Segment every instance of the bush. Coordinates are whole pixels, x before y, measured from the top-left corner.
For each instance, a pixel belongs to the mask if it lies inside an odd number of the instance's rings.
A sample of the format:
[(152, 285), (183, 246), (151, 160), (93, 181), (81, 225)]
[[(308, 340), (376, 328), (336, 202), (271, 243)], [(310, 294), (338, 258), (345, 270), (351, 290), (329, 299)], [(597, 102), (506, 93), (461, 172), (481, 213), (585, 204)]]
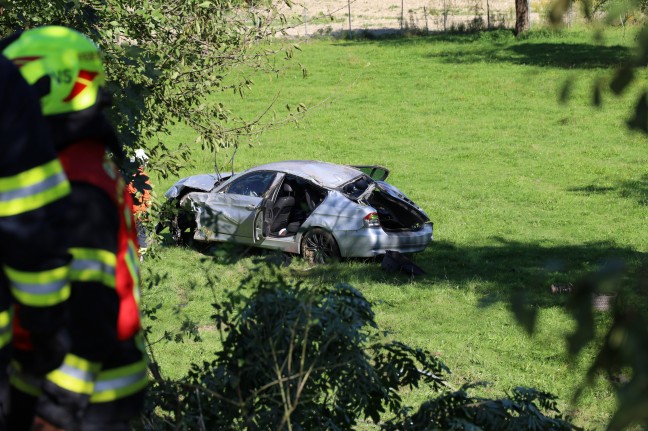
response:
[[(471, 423), (484, 429), (498, 429), (503, 423), (523, 430), (522, 423), (539, 424), (541, 429), (571, 429), (571, 425), (558, 417), (550, 418), (541, 413), (542, 408), (558, 413), (551, 395), (524, 389), (515, 389), (511, 397), (501, 400), (491, 400), (469, 397), (465, 387), (458, 391), (449, 391), (445, 377), (450, 371), (437, 357), (388, 338), (377, 326), (371, 304), (354, 287), (341, 283), (334, 287), (309, 286), (302, 282), (288, 282), (275, 267), (267, 266), (261, 268), (245, 280), (240, 288), (229, 292), (224, 303), (214, 304), (216, 325), (221, 334), (222, 348), (211, 361), (194, 364), (186, 377), (178, 381), (157, 380), (151, 392), (150, 409), (142, 418), (148, 429), (163, 429), (332, 430), (352, 430), (361, 419), (370, 419), (387, 430), (420, 430)], [(411, 408), (403, 404), (399, 389), (426, 385), (441, 395), (423, 404), (416, 414), (410, 415)]]

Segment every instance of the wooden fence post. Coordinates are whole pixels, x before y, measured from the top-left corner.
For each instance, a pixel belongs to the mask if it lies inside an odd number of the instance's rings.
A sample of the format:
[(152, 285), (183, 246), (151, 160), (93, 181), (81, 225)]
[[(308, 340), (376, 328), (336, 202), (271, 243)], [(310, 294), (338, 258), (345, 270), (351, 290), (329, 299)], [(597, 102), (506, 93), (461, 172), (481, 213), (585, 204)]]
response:
[(348, 12), (349, 30), (350, 35), (351, 37), (352, 29), (351, 12), (351, 0), (348, 0)]
[(430, 34), (429, 33), (428, 16), (426, 8), (426, 6), (423, 6), (423, 10), (425, 19), (426, 30), (426, 34)]
[(490, 9), (489, 0), (486, 0), (487, 10), (487, 29), (490, 30), (491, 28), (490, 13)]

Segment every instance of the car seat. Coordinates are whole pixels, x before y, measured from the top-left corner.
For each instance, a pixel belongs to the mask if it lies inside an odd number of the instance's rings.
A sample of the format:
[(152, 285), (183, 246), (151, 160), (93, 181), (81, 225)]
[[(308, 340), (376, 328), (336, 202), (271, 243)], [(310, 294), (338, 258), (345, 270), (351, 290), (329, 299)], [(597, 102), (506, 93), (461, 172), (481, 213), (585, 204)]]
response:
[(283, 186), (282, 190), (286, 195), (278, 198), (272, 208), (272, 220), (270, 228), (271, 233), (275, 234), (287, 226), (289, 217), (292, 210), (295, 205), (295, 198), (292, 196), (293, 190), (289, 184), (285, 183)]

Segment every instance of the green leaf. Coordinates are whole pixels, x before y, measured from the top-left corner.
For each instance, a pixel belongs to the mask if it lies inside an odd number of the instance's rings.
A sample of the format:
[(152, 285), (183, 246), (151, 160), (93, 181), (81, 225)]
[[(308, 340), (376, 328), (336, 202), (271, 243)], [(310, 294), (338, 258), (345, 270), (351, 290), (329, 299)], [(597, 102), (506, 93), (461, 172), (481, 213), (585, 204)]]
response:
[(581, 0), (581, 8), (583, 15), (587, 21), (592, 19), (593, 10), (592, 6), (592, 0)]
[(648, 134), (648, 97), (645, 91), (640, 97), (635, 107), (634, 111), (634, 115), (627, 123), (629, 128), (641, 131)]
[(556, 25), (562, 23), (563, 18), (565, 14), (568, 10), (571, 2), (571, 0), (556, 0), (552, 5), (549, 12), (549, 19), (551, 24)]
[(603, 85), (601, 80), (596, 80), (594, 83), (593, 93), (593, 97), (592, 102), (595, 107), (601, 107), (602, 103), (602, 85)]
[(570, 77), (566, 79), (561, 88), (559, 99), (560, 102), (564, 104), (568, 101), (571, 96), (571, 92), (573, 88), (573, 81), (574, 81), (573, 77)]
[(513, 312), (519, 324), (531, 335), (534, 331), (537, 318), (537, 308), (533, 307), (525, 290), (520, 289), (512, 296), (511, 307)]
[(616, 70), (615, 74), (610, 84), (610, 88), (614, 94), (619, 95), (623, 92), (634, 79), (634, 72), (632, 67), (628, 65), (625, 65)]

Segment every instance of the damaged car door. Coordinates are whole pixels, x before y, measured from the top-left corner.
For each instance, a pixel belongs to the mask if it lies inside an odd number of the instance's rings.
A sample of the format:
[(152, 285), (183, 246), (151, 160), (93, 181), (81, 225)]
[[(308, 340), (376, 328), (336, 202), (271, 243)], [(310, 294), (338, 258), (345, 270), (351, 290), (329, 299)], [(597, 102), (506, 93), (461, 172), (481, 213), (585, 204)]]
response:
[(196, 215), (196, 222), (197, 226), (195, 239), (203, 241), (207, 240), (230, 241), (246, 244), (256, 242), (256, 221), (263, 211), (264, 195), (270, 188), (277, 176), (276, 172), (254, 172), (232, 180), (212, 193), (192, 193), (188, 195), (193, 210)]

